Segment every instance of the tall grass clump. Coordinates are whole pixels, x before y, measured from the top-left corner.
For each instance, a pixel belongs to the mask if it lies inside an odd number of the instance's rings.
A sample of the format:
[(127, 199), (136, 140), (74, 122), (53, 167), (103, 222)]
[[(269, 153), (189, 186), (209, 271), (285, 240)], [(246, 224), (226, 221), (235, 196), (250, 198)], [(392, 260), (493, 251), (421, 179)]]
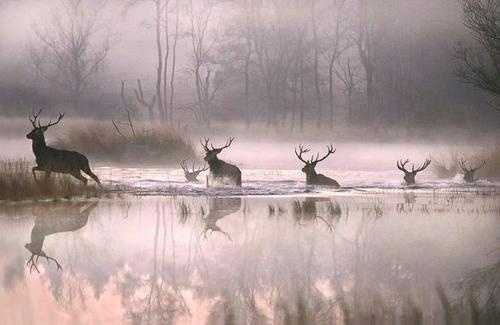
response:
[(57, 139), (56, 144), (57, 147), (71, 150), (75, 150), (94, 158), (114, 163), (134, 161), (145, 163), (177, 164), (184, 159), (196, 157), (195, 147), (192, 143), (172, 128), (139, 129), (131, 131), (124, 130), (119, 132), (110, 122), (110, 126), (106, 126), (102, 124), (77, 127), (70, 129), (64, 136)]
[(56, 199), (78, 197), (96, 197), (101, 195), (104, 191), (93, 184), (85, 186), (79, 180), (73, 179), (69, 175), (52, 174), (48, 180), (44, 180), (44, 173), (37, 173), (38, 182), (34, 180), (31, 169), (34, 164), (24, 159), (17, 159), (15, 160), (0, 160), (0, 201), (14, 201), (27, 200), (50, 199)]
[(458, 160), (459, 162), (458, 152), (455, 150), (450, 152), (448, 156), (435, 156), (429, 155), (432, 162), (431, 167), (433, 173), (439, 178), (451, 178), (455, 176), (460, 170)]

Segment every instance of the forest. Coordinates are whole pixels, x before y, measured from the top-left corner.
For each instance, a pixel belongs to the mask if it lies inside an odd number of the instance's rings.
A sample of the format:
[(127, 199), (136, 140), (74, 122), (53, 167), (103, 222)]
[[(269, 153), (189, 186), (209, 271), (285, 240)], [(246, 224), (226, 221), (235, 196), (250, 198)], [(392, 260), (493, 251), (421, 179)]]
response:
[(299, 132), (305, 128), (323, 129), (368, 127), (375, 130), (391, 127), (410, 131), (416, 128), (466, 128), (481, 131), (497, 129), (499, 119), (493, 103), (499, 92), (498, 50), (499, 40), (480, 28), (499, 15), (499, 4), (492, 0), (438, 0), (430, 2), (423, 0), (236, 0), (232, 1), (200, 0), (96, 0), (26, 1), (3, 0), (0, 6), (0, 114), (23, 117), (36, 108), (43, 108), (50, 112), (66, 111), (73, 117), (116, 119), (130, 114), (133, 120), (178, 126), (205, 127), (230, 121), (242, 123), (248, 127), (255, 124)]

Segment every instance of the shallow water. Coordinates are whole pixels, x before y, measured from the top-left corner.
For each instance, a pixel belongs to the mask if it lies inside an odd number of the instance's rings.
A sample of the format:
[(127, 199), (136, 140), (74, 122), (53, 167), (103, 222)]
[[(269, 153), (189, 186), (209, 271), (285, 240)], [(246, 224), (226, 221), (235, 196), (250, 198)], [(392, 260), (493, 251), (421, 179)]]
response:
[[(436, 179), (429, 169), (417, 175), (417, 186), (404, 187), (401, 172), (394, 167), (403, 152), (418, 163), (429, 154), (442, 152), (446, 148), (435, 145), (372, 145), (338, 144), (336, 154), (317, 167), (318, 171), (334, 178), (343, 186), (339, 189), (306, 186), (300, 163), (293, 154), (294, 144), (236, 143), (222, 158), (237, 163), (242, 169), (243, 186), (239, 188), (207, 189), (204, 183), (206, 172), (199, 175), (200, 184), (186, 183), (181, 169), (165, 167), (116, 167), (92, 161), (93, 168), (104, 184), (116, 186), (122, 194), (103, 199), (48, 202), (0, 203), (0, 320), (0, 324), (368, 324), (440, 324), (452, 320), (467, 324), (472, 315), (480, 315), (481, 324), (488, 317), (493, 325), (499, 321), (500, 275), (500, 184), (483, 180), (467, 185), (460, 174), (451, 179)], [(8, 143), (6, 157), (31, 157), (29, 144), (19, 139)], [(323, 150), (324, 145), (314, 145), (312, 150)]]
[[(499, 262), (500, 204), (498, 191), (482, 189), (478, 192), (453, 190), (439, 191), (401, 190), (384, 193), (312, 193), (288, 196), (136, 196), (128, 194), (120, 198), (94, 201), (3, 204), (0, 209), (0, 279), (0, 324), (169, 324), (325, 324), (342, 323), (348, 313), (352, 323), (369, 323), (370, 317), (379, 317), (383, 324), (409, 318), (408, 310), (420, 312), (424, 323), (442, 324), (446, 317), (437, 289), (440, 285), (453, 306), (469, 294), (466, 282), (480, 270)], [(33, 259), (39, 272), (28, 264), (31, 252), (41, 250), (61, 264), (62, 270), (58, 270), (54, 260)], [(465, 317), (461, 308), (456, 318)], [(482, 284), (489, 288), (486, 278)]]

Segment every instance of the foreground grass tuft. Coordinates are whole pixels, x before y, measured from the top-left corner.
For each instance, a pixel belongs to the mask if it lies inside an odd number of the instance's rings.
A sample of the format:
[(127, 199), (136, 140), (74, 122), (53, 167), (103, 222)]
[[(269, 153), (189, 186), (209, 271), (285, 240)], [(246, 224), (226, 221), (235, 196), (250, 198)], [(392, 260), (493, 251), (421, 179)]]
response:
[(97, 197), (102, 195), (106, 192), (93, 183), (85, 186), (80, 182), (71, 178), (71, 176), (66, 175), (52, 174), (48, 181), (44, 181), (44, 173), (37, 173), (38, 182), (34, 181), (31, 169), (34, 163), (21, 159), (7, 160), (0, 161), (0, 201), (14, 201), (27, 200), (50, 199), (67, 199), (75, 197)]
[(196, 157), (195, 147), (191, 142), (183, 137), (173, 129), (169, 128), (143, 129), (139, 130), (133, 134), (120, 134), (111, 126), (102, 125), (87, 125), (83, 127), (76, 127), (69, 130), (64, 137), (58, 138), (55, 147), (78, 151), (91, 157), (110, 162), (143, 162), (169, 164), (177, 164), (184, 159)]

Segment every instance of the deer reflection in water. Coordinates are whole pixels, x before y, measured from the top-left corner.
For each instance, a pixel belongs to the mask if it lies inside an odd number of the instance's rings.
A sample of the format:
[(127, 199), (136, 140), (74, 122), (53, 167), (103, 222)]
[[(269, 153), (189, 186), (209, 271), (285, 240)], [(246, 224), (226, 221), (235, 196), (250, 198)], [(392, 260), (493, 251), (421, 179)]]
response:
[(52, 205), (38, 208), (34, 211), (36, 217), (34, 226), (31, 232), (31, 242), (25, 244), (25, 248), (32, 254), (25, 265), (30, 266), (30, 274), (34, 268), (39, 274), (40, 272), (37, 265), (39, 257), (45, 258), (47, 262), (54, 261), (58, 270), (62, 270), (60, 263), (53, 257), (47, 255), (43, 249), (43, 245), (46, 237), (53, 234), (65, 232), (72, 232), (82, 228), (86, 225), (90, 214), (98, 204), (97, 202), (81, 202), (77, 203), (72, 203), (68, 205), (64, 204), (58, 203), (56, 208)]
[(342, 210), (338, 202), (332, 200), (328, 198), (314, 197), (307, 197), (304, 202), (293, 201), (292, 214), (297, 224), (302, 224), (301, 222), (307, 223), (311, 221), (315, 221), (320, 220), (324, 222), (327, 226), (329, 230), (333, 229), (333, 224), (324, 217), (320, 215), (317, 204), (322, 202), (326, 203), (325, 213), (328, 218), (336, 220), (341, 216)]
[(241, 198), (228, 198), (217, 197), (213, 198), (209, 198), (209, 210), (207, 215), (202, 218), (204, 228), (202, 233), (206, 239), (208, 231), (215, 232), (219, 232), (223, 234), (228, 240), (231, 240), (231, 236), (226, 232), (221, 229), (217, 224), (218, 221), (226, 216), (234, 213), (240, 210), (241, 206)]

